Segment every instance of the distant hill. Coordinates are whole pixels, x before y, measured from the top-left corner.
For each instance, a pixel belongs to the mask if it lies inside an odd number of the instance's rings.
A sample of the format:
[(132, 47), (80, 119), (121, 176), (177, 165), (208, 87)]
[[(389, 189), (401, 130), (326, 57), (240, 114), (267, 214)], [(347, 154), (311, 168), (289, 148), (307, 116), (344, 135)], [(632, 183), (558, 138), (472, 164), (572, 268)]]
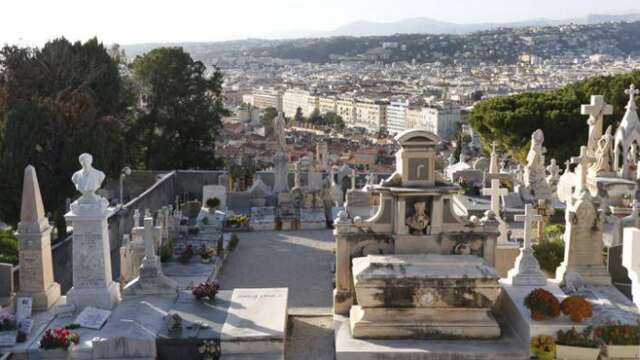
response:
[(342, 26), (333, 31), (323, 34), (325, 36), (383, 36), (397, 34), (462, 34), (493, 29), (502, 27), (515, 28), (533, 26), (554, 26), (566, 24), (579, 24), (583, 25), (625, 21), (626, 22), (631, 22), (640, 20), (640, 13), (632, 13), (623, 15), (605, 15), (595, 14), (577, 18), (572, 18), (557, 20), (542, 18), (517, 22), (497, 23), (459, 24), (441, 21), (424, 17), (405, 19), (394, 22), (382, 22), (360, 21), (353, 22)]

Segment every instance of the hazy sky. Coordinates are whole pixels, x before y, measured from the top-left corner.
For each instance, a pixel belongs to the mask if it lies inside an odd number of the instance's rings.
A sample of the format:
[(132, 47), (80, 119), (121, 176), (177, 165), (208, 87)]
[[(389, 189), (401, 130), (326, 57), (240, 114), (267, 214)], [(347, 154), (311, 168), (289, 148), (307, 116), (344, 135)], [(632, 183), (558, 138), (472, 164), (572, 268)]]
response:
[(40, 44), (49, 39), (63, 35), (72, 40), (84, 40), (95, 35), (106, 43), (117, 42), (124, 44), (143, 42), (210, 41), (255, 37), (271, 37), (275, 34), (289, 33), (295, 30), (314, 31), (329, 31), (354, 20), (391, 21), (413, 17), (430, 17), (439, 20), (462, 23), (489, 22), (503, 22), (543, 17), (558, 19), (585, 15), (591, 13), (624, 13), (640, 9), (640, 2), (635, 0), (382, 0), (173, 0), (1, 0), (0, 5), (0, 43)]

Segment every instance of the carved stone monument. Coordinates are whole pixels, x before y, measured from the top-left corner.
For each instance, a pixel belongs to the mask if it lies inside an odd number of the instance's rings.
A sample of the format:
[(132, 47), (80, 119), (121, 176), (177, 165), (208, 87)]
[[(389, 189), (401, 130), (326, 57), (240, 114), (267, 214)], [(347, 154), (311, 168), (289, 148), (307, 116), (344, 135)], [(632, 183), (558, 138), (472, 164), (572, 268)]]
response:
[(545, 286), (547, 282), (547, 278), (540, 268), (538, 261), (534, 256), (531, 244), (531, 235), (533, 223), (542, 219), (541, 215), (534, 214), (534, 209), (531, 204), (527, 204), (525, 208), (525, 215), (516, 215), (515, 220), (520, 221), (524, 221), (524, 244), (521, 249), (520, 254), (517, 258), (513, 269), (509, 271), (508, 278), (513, 286)]
[(550, 200), (552, 196), (551, 189), (546, 180), (546, 176), (544, 162), (544, 151), (543, 147), (544, 137), (542, 130), (538, 129), (531, 135), (531, 146), (527, 158), (527, 164), (524, 173), (524, 183), (530, 197), (529, 200), (540, 199)]
[(144, 235), (145, 255), (140, 269), (140, 273), (139, 277), (135, 279), (124, 288), (123, 292), (125, 296), (146, 295), (176, 295), (178, 287), (175, 281), (167, 277), (162, 273), (160, 259), (156, 254), (154, 236), (153, 217), (145, 217), (144, 222)]
[(591, 195), (585, 190), (580, 193), (577, 200), (572, 204), (568, 205), (565, 215), (566, 226), (565, 235), (565, 249), (564, 260), (555, 272), (557, 280), (562, 281), (566, 273), (574, 272), (580, 274), (586, 284), (611, 285), (611, 278), (606, 267), (603, 262), (602, 253), (604, 245), (602, 240), (603, 218), (594, 205)]
[(84, 153), (78, 158), (83, 168), (73, 175), (72, 180), (77, 190), (83, 195), (71, 205), (71, 211), (64, 216), (73, 225), (73, 286), (67, 294), (67, 302), (76, 305), (76, 309), (82, 309), (87, 306), (92, 306), (104, 309), (111, 309), (120, 302), (120, 292), (118, 284), (112, 280), (112, 272), (107, 218), (111, 215), (112, 210), (108, 208), (107, 200), (95, 194), (100, 187), (105, 177), (104, 173), (92, 167), (92, 155)]
[(60, 285), (54, 281), (52, 264), (51, 243), (51, 227), (45, 215), (44, 208), (38, 181), (34, 167), (30, 165), (25, 168), (21, 209), (21, 220), (18, 226), (17, 236), (19, 240), (20, 290), (18, 297), (31, 297), (33, 301), (33, 309), (38, 310), (47, 310), (59, 300), (61, 292)]

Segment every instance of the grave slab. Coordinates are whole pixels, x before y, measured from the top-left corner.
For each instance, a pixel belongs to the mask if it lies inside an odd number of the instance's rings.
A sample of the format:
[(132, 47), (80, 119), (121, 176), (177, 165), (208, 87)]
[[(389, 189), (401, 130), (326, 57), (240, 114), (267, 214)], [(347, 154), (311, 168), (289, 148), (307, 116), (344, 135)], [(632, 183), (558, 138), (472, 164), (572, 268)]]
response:
[(235, 289), (231, 298), (226, 320), (222, 328), (221, 339), (222, 353), (229, 354), (283, 353), (286, 336), (288, 297), (288, 288), (273, 288), (271, 289)]
[(349, 318), (334, 314), (335, 347), (336, 351), (336, 360), (379, 360), (383, 359), (404, 360), (424, 360), (445, 359), (468, 360), (527, 360), (529, 355), (519, 347), (517, 341), (513, 335), (503, 334), (500, 339), (492, 340), (388, 340), (355, 339), (351, 335)]

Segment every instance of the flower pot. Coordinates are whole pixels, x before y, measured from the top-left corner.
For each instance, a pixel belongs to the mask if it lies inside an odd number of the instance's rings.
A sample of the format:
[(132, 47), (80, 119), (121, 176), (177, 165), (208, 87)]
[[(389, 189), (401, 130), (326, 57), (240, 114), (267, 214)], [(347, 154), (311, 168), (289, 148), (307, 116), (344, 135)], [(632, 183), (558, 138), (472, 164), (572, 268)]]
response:
[(15, 346), (18, 333), (18, 331), (16, 330), (10, 330), (8, 331), (0, 331), (0, 346)]
[(562, 345), (556, 344), (556, 359), (561, 360), (597, 360), (600, 352), (600, 348), (591, 348), (581, 347)]
[(605, 345), (603, 350), (605, 355), (609, 358), (620, 359), (640, 359), (640, 345)]

